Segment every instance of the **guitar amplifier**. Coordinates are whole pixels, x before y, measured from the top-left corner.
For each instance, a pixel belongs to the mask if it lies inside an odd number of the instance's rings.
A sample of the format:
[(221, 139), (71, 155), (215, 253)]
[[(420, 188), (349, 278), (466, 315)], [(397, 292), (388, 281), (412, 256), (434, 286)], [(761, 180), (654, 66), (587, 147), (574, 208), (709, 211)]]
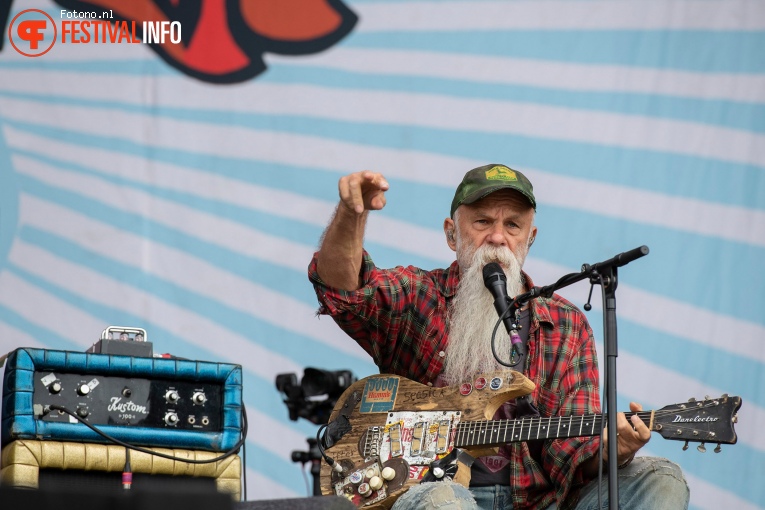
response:
[(139, 357), (25, 348), (19, 348), (9, 355), (5, 371), (2, 406), (2, 440), (4, 445), (18, 439), (28, 439), (109, 443), (105, 439), (72, 416), (48, 407), (52, 405), (64, 407), (108, 435), (125, 442), (137, 445), (216, 451), (228, 451), (238, 442), (242, 429), (242, 366), (202, 361)]

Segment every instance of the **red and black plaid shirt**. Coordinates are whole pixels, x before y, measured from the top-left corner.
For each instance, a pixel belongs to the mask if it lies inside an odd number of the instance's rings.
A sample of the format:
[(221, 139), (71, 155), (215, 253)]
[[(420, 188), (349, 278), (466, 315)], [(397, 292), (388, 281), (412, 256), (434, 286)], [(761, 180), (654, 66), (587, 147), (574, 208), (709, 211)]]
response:
[[(411, 266), (384, 270), (376, 268), (368, 254), (364, 251), (361, 275), (363, 286), (354, 292), (327, 287), (318, 275), (316, 255), (309, 266), (309, 275), (321, 304), (319, 313), (330, 315), (340, 327), (371, 355), (381, 373), (393, 373), (433, 386), (442, 370), (448, 343), (448, 307), (459, 282), (459, 268), (455, 261), (449, 268), (427, 271)], [(549, 299), (537, 298), (531, 302), (531, 324), (529, 334), (529, 350), (524, 374), (537, 385), (532, 395), (542, 416), (564, 416), (600, 413), (598, 366), (592, 332), (583, 314), (574, 305), (557, 295)], [(574, 507), (576, 488), (587, 482), (578, 467), (597, 453), (599, 438), (571, 438), (545, 441), (540, 464), (530, 456), (527, 443), (515, 443), (510, 447), (512, 500), (514, 509), (544, 509), (555, 500), (562, 510)], [(531, 280), (524, 274), (528, 287), (534, 286)]]

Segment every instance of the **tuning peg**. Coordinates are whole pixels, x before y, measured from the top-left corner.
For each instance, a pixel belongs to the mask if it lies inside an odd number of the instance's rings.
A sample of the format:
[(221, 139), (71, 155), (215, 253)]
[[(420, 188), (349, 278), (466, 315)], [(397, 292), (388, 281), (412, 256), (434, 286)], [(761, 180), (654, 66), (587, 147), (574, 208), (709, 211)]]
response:
[(729, 396), (729, 394), (725, 393), (720, 397), (724, 400), (728, 400), (727, 399)]
[(444, 477), (445, 473), (443, 469), (439, 467), (434, 467), (432, 473), (436, 479), (440, 479)]
[(689, 441), (685, 441), (685, 443), (683, 447), (682, 448), (683, 452), (684, 451), (688, 450), (689, 446)]
[(710, 396), (709, 395), (705, 395), (705, 400), (709, 400), (710, 398)]
[(698, 451), (702, 453), (704, 453), (706, 452), (706, 448), (704, 443), (702, 442), (697, 448)]
[(688, 402), (694, 402), (696, 401), (695, 397), (692, 397), (688, 399)]
[(720, 453), (721, 451), (721, 445), (719, 442), (714, 450), (715, 453)]

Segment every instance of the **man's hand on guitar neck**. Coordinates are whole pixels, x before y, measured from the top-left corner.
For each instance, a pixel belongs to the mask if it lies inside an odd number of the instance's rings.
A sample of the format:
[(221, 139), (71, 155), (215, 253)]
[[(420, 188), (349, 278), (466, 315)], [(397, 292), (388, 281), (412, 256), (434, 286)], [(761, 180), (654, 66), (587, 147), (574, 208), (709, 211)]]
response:
[[(622, 413), (618, 413), (617, 418), (617, 461), (619, 466), (626, 466), (634, 457), (638, 450), (650, 441), (651, 432), (643, 421), (635, 414), (631, 415), (629, 419)], [(596, 456), (582, 466), (585, 474), (591, 478), (597, 475), (601, 465), (597, 456)], [(607, 446), (608, 430), (605, 429), (603, 435), (603, 465), (608, 460), (608, 450)], [(642, 411), (642, 405), (631, 401), (630, 406), (631, 412), (636, 413)]]

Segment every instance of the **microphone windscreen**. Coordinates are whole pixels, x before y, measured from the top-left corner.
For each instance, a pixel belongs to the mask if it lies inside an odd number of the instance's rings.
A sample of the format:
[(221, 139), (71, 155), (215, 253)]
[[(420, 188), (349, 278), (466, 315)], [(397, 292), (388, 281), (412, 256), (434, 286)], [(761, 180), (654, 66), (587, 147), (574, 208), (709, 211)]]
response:
[(500, 265), (495, 262), (490, 262), (483, 267), (483, 277), (484, 281), (497, 273), (501, 274), (504, 279), (505, 273)]

